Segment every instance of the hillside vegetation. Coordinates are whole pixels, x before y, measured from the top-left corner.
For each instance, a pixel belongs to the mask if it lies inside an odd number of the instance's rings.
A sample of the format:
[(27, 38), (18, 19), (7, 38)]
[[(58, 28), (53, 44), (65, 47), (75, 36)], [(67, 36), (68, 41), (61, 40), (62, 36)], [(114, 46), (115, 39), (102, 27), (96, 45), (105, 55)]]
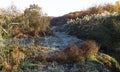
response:
[(103, 6), (92, 7), (86, 10), (70, 13), (63, 16), (57, 17), (50, 17), (45, 14), (44, 15), (40, 6), (34, 4), (29, 6), (29, 8), (26, 8), (23, 13), (18, 10), (15, 6), (11, 6), (11, 8), (7, 10), (3, 9), (0, 9), (0, 14), (1, 12), (0, 19), (0, 72), (120, 72), (120, 56), (119, 58), (120, 52), (120, 13), (119, 8), (120, 10), (120, 5), (117, 1), (115, 5), (107, 4)]
[(50, 21), (50, 17), (49, 17), (42, 13), (42, 9), (37, 5), (33, 4), (34, 5), (30, 5), (28, 9), (27, 7), (24, 11), (24, 13), (19, 12), (19, 10), (17, 10), (15, 6), (11, 6), (11, 9), (7, 11), (8, 10), (1, 9), (0, 24), (1, 28), (0, 28), (2, 32), (1, 31), (1, 35), (5, 38), (5, 37), (8, 38), (14, 38), (12, 39), (21, 38), (36, 37), (40, 36), (38, 35), (44, 35), (42, 34), (48, 31), (46, 30), (49, 30)]
[(97, 6), (91, 7), (85, 10), (78, 11), (69, 13), (65, 15), (59, 17), (55, 17), (51, 20), (51, 24), (54, 25), (56, 25), (65, 24), (68, 19), (74, 19), (78, 17), (81, 18), (87, 15), (96, 14), (100, 14), (106, 11), (111, 13), (115, 12), (119, 12), (120, 7), (119, 0), (118, 3), (117, 1), (115, 5), (109, 4), (107, 4), (100, 6), (101, 5)]
[[(106, 53), (114, 55), (120, 62), (119, 52), (120, 54), (120, 21), (119, 23), (120, 19), (120, 6), (119, 2), (115, 2), (117, 3), (115, 5), (107, 4), (103, 6), (100, 6), (92, 7), (86, 10), (74, 12), (70, 13), (60, 17), (53, 18), (51, 21), (52, 23), (50, 24), (59, 25), (65, 24), (65, 31), (69, 33), (71, 35), (73, 35), (81, 39), (85, 40), (89, 39), (94, 40), (99, 43), (100, 43), (102, 48), (101, 47), (101, 51), (105, 52)], [(117, 53), (119, 54), (116, 54)]]

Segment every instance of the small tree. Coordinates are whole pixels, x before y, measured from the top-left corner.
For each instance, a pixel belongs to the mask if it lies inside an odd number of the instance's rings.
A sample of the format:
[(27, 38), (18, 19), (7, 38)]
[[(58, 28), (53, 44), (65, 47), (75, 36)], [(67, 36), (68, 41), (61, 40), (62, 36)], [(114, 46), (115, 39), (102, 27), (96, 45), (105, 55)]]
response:
[(41, 7), (38, 6), (38, 5), (32, 4), (34, 5), (30, 5), (28, 9), (27, 7), (24, 12), (24, 16), (25, 20), (24, 18), (25, 22), (26, 26), (25, 24), (26, 30), (34, 32), (34, 35), (37, 36), (38, 36), (39, 32), (45, 32), (49, 25), (49, 19), (44, 16), (42, 12)]

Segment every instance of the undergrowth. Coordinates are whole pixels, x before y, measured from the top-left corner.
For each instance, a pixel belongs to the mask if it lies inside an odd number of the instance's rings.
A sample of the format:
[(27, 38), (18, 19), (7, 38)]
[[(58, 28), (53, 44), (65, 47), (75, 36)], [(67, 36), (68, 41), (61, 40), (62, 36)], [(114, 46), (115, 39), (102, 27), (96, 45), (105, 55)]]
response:
[(97, 62), (102, 65), (114, 71), (120, 71), (120, 66), (118, 62), (113, 58), (106, 54), (99, 53), (98, 51), (100, 47), (96, 43), (95, 41), (88, 41), (90, 40), (86, 41), (83, 45), (78, 45), (72, 44), (68, 46), (69, 47), (64, 50), (59, 52), (52, 56), (53, 55), (46, 54), (42, 56), (35, 57), (35, 59), (39, 61), (43, 60), (47, 62), (49, 62), (54, 61), (62, 64), (67, 63), (75, 63), (79, 62), (79, 63), (83, 64), (88, 61), (93, 61)]
[[(49, 67), (54, 66), (55, 65), (51, 63), (63, 64), (69, 64), (80, 63), (82, 65), (89, 61), (94, 61), (103, 66), (104, 66), (109, 69), (114, 70), (120, 70), (120, 66), (118, 62), (113, 58), (108, 55), (100, 53), (98, 51), (100, 47), (99, 46), (95, 41), (90, 41), (88, 40), (81, 45), (77, 44), (72, 44), (67, 47), (67, 48), (62, 51), (60, 51), (54, 54), (49, 54), (49, 52), (43, 52), (47, 50), (41, 47), (43, 46), (28, 46), (24, 47), (19, 45), (7, 45), (3, 47), (3, 45), (0, 49), (0, 71), (5, 72), (27, 72), (32, 71), (30, 72), (39, 71), (44, 71), (45, 64), (46, 65), (48, 65), (48, 69), (47, 67), (46, 69), (51, 70), (55, 70), (61, 68), (59, 69), (64, 69), (61, 67), (56, 67), (53, 69), (49, 69)], [(52, 49), (47, 49), (48, 51)]]

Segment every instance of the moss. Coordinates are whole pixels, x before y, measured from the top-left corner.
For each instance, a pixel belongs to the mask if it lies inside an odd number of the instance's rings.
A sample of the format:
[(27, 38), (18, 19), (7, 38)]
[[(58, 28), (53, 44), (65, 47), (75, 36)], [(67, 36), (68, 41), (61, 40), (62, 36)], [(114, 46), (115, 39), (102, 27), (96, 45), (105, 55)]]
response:
[(112, 64), (112, 68), (113, 66), (114, 68), (119, 70), (120, 72), (120, 65), (116, 59), (106, 54), (105, 53), (106, 57), (107, 58), (108, 58)]
[(102, 65), (104, 65), (103, 62), (102, 62), (94, 55), (90, 56), (85, 59), (88, 61), (93, 61), (97, 62)]
[(120, 65), (116, 59), (106, 54), (101, 54), (103, 55), (97, 55), (96, 57), (99, 63), (103, 64), (104, 66), (110, 69), (111, 69), (111, 71), (117, 72), (115, 71), (120, 71)]
[(116, 72), (120, 71), (120, 65), (115, 58), (112, 57), (106, 54), (102, 54), (101, 52), (101, 55), (93, 55), (85, 57), (85, 61), (87, 62), (88, 61), (93, 61), (99, 63), (99, 64), (104, 66), (108, 68), (112, 71)]

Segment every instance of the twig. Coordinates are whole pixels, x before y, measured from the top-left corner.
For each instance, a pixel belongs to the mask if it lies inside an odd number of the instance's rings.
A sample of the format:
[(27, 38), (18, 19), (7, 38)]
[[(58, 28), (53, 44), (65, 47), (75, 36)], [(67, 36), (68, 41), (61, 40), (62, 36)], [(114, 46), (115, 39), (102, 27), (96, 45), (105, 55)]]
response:
[(8, 34), (8, 33), (1, 25), (1, 28), (4, 32)]

